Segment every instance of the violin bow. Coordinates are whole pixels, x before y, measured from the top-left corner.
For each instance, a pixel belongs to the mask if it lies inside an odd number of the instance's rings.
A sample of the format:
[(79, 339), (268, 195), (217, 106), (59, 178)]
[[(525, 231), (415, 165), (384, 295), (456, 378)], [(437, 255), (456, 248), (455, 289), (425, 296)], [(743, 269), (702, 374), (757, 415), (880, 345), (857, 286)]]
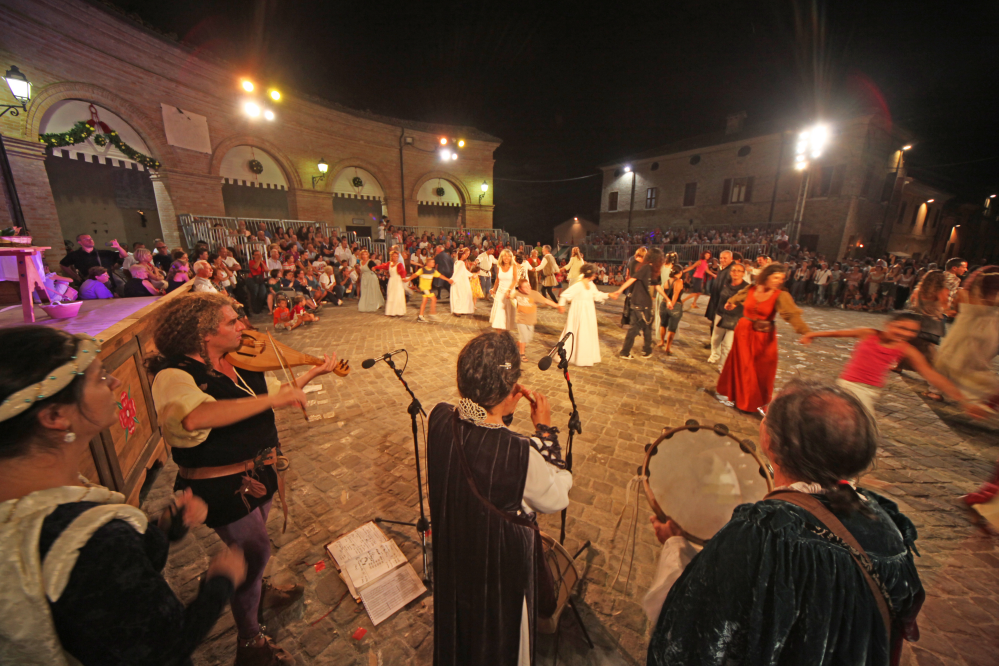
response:
[[(268, 339), (273, 349), (281, 367), (289, 384), (294, 387), (295, 385), (295, 381), (293, 376), (290, 372), (290, 368), (286, 364), (282, 354), (275, 342), (269, 330), (267, 333)], [(307, 423), (309, 420), (305, 405), (303, 403), (301, 407), (303, 415)]]

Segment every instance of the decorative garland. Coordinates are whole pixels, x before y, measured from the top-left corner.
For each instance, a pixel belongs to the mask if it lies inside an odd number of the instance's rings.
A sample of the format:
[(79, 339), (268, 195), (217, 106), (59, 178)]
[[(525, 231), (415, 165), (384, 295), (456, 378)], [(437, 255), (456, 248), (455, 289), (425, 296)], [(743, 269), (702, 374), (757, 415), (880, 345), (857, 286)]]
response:
[(82, 143), (92, 136), (95, 144), (100, 147), (105, 147), (109, 142), (123, 154), (130, 159), (150, 169), (158, 169), (162, 166), (159, 161), (137, 151), (121, 140), (117, 132), (108, 128), (101, 122), (103, 132), (95, 135), (95, 124), (91, 121), (79, 121), (69, 131), (61, 133), (47, 133), (39, 136), (39, 141), (51, 148), (64, 147)]
[(359, 189), (363, 188), (364, 184), (363, 180), (360, 177), (356, 176), (352, 180), (352, 186)]
[(264, 168), (260, 160), (252, 159), (248, 162), (248, 166), (251, 172), (258, 175), (262, 173)]
[(437, 187), (434, 191), (436, 195), (436, 196), (440, 197), (444, 196), (446, 192), (444, 188), (442, 187)]

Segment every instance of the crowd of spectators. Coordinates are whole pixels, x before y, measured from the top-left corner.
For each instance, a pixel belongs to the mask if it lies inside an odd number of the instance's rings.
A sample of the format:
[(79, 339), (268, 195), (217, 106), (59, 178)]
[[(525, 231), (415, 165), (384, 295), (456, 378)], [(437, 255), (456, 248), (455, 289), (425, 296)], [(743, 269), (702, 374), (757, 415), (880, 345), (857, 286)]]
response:
[(593, 245), (674, 245), (687, 244), (691, 245), (750, 244), (776, 244), (787, 243), (788, 237), (785, 228), (726, 227), (715, 229), (691, 229), (678, 227), (665, 229), (639, 230), (631, 232), (619, 231), (609, 231), (594, 233), (587, 237), (586, 243)]

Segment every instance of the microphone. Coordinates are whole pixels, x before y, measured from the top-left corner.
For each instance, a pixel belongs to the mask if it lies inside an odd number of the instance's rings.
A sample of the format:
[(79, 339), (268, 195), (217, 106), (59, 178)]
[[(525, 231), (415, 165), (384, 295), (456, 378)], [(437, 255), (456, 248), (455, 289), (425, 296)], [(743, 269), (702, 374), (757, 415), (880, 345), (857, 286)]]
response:
[(377, 362), (386, 360), (393, 356), (406, 350), (403, 349), (399, 349), (389, 352), (377, 358), (366, 359), (362, 363), (362, 369), (369, 369), (374, 366)]
[(558, 343), (543, 357), (539, 360), (538, 365), (539, 370), (546, 371), (553, 364), (553, 356), (557, 353), (560, 348), (564, 347), (565, 341), (572, 335), (572, 331), (566, 333)]

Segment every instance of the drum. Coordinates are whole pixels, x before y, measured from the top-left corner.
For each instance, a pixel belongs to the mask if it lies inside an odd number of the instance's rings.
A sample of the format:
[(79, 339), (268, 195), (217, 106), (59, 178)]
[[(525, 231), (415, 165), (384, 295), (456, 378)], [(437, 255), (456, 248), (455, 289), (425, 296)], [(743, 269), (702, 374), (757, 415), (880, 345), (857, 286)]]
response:
[(730, 434), (727, 426), (720, 424), (711, 427), (699, 425), (697, 421), (690, 420), (683, 426), (664, 430), (655, 442), (646, 446), (646, 458), (640, 470), (647, 498), (658, 519), (662, 522), (671, 519), (682, 529), (689, 542), (702, 545), (729, 521), (736, 505), (760, 501), (773, 487), (772, 471), (751, 440), (740, 440)]
[(544, 634), (554, 634), (557, 629), (560, 616), (568, 602), (571, 594), (580, 577), (572, 558), (562, 545), (546, 533), (540, 533), (545, 553), (545, 560), (553, 578), (557, 603), (555, 612), (549, 618), (538, 617), (536, 626), (538, 631)]

